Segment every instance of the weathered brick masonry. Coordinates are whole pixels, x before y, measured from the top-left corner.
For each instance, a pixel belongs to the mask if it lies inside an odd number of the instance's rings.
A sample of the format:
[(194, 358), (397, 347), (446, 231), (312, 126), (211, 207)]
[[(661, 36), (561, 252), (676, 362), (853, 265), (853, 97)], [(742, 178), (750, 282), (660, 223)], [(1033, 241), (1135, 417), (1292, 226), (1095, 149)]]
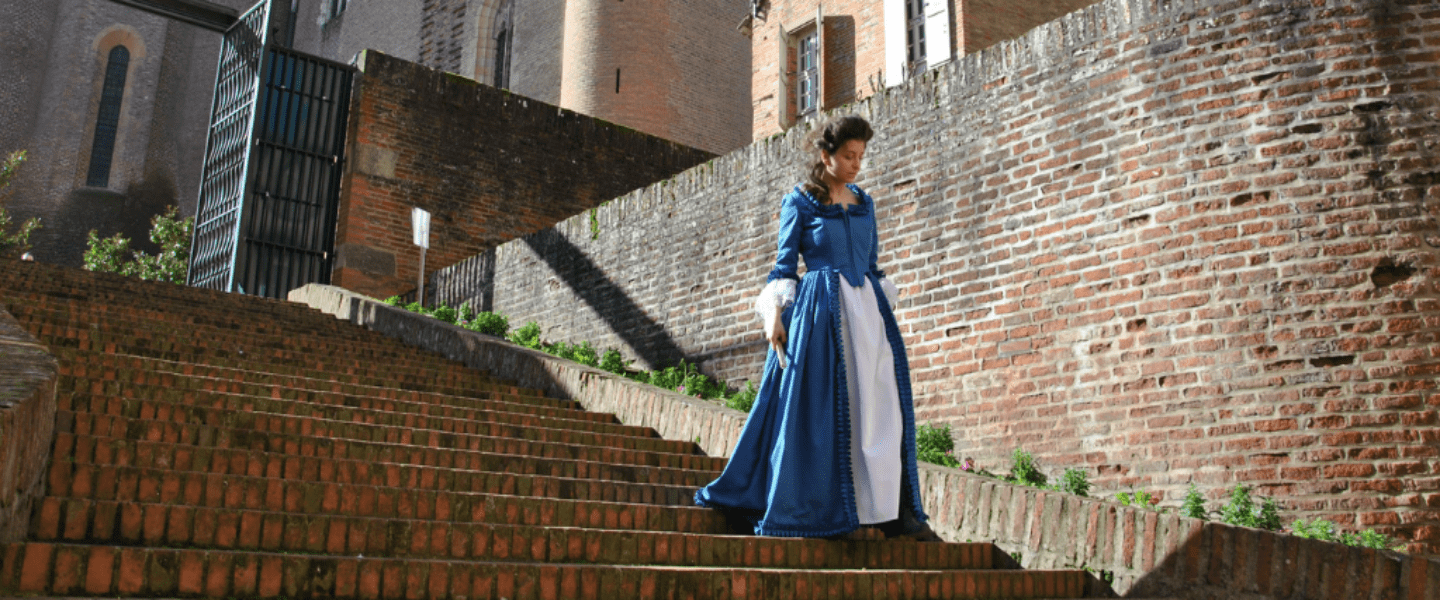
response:
[[(1414, 551), (1440, 551), (1440, 484), (1435, 403), (1437, 318), (1434, 195), (1437, 191), (1436, 67), (1440, 62), (1440, 14), (1431, 3), (1410, 1), (1192, 1), (1107, 0), (856, 105), (879, 129), (862, 182), (878, 199), (883, 265), (906, 292), (897, 309), (907, 336), (920, 419), (956, 425), (958, 450), (999, 471), (1016, 445), (1036, 453), (1046, 467), (1087, 466), (1103, 491), (1134, 487), (1160, 492), (1170, 502), (1192, 481), (1213, 498), (1240, 482), (1283, 499), (1289, 515), (1324, 517), (1412, 539)], [(493, 305), (517, 323), (536, 319), (552, 340), (590, 340), (656, 363), (688, 357), (729, 380), (756, 376), (763, 346), (748, 304), (771, 265), (778, 198), (797, 178), (797, 129), (618, 199), (597, 210), (598, 230), (585, 215), (498, 249)]]
[(410, 210), (416, 205), (432, 212), (432, 235), (426, 270), (435, 270), (578, 213), (608, 199), (708, 160), (711, 154), (371, 51), (365, 54), (352, 102), (348, 155), (353, 158), (344, 176), (336, 242), (337, 258), (333, 281), (350, 289), (382, 297), (414, 289), (420, 250), (411, 243)]

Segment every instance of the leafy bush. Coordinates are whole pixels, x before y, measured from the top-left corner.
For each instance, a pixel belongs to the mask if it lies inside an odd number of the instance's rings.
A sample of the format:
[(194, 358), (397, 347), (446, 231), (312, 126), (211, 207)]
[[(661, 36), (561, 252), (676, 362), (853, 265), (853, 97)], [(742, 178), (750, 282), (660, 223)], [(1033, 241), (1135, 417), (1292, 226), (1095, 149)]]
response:
[[(466, 318), (465, 325), (468, 329), (484, 334), (504, 338), (509, 330), (508, 319), (503, 315), (491, 312), (483, 311)], [(538, 339), (538, 325), (536, 335)]]
[(1258, 507), (1251, 497), (1250, 487), (1242, 484), (1236, 487), (1232, 492), (1229, 500), (1220, 510), (1222, 522), (1232, 525), (1271, 530), (1279, 530), (1281, 526), (1279, 521), (1278, 510), (1278, 505), (1272, 498), (1265, 498)]
[(160, 248), (160, 253), (153, 255), (130, 248), (131, 240), (118, 233), (108, 238), (99, 238), (96, 230), (91, 230), (87, 236), (87, 248), (83, 256), (85, 269), (97, 272), (111, 272), (147, 280), (184, 284), (188, 273), (189, 251), (193, 229), (194, 218), (179, 218), (178, 206), (170, 206), (163, 215), (152, 217), (149, 239)]
[(736, 392), (726, 399), (726, 405), (730, 408), (749, 413), (753, 408), (758, 391), (751, 382), (747, 381), (744, 389)]
[(1204, 497), (1192, 482), (1182, 502), (1181, 513), (1184, 516), (1204, 520), (1208, 520), (1209, 515), (1204, 506)]
[(605, 351), (600, 358), (599, 368), (612, 373), (624, 375), (628, 371), (628, 366), (619, 351), (612, 348)]
[(453, 307), (445, 306), (440, 306), (430, 311), (430, 316), (444, 322), (453, 324), (457, 322), (459, 318), (459, 311)]
[(682, 367), (686, 364), (682, 362), (680, 367), (668, 367), (662, 370), (653, 372), (650, 377), (649, 383), (657, 387), (674, 390), (681, 386), (687, 374)]
[(949, 467), (961, 467), (960, 462), (955, 459), (953, 455), (954, 442), (951, 433), (951, 428), (949, 424), (937, 426), (932, 423), (928, 423), (916, 428), (916, 452), (918, 460)]
[(1357, 533), (1342, 532), (1335, 523), (1322, 519), (1316, 519), (1309, 522), (1298, 520), (1292, 523), (1290, 533), (1298, 537), (1339, 543), (1349, 546), (1377, 549), (1389, 549), (1397, 545), (1395, 541), (1371, 528)]
[(1081, 468), (1069, 468), (1062, 474), (1060, 486), (1061, 491), (1083, 497), (1088, 497), (1088, 493), (1091, 488), (1091, 484), (1088, 480), (1088, 476), (1085, 470)]
[(532, 321), (527, 323), (519, 329), (509, 335), (509, 341), (522, 346), (538, 350), (541, 346), (540, 340), (541, 330), (540, 326), (536, 323)]
[(1149, 492), (1142, 490), (1137, 490), (1133, 492), (1121, 492), (1116, 494), (1116, 498), (1121, 504), (1125, 506), (1149, 509), (1154, 510), (1156, 498), (1152, 496)]
[(591, 346), (590, 342), (585, 341), (573, 346), (570, 355), (570, 360), (594, 367), (599, 367), (599, 357), (596, 350)]
[(402, 301), (400, 296), (396, 295), (388, 298), (383, 301), (384, 304), (395, 307), (403, 307)]
[(1017, 447), (1013, 455), (1013, 465), (1009, 480), (1018, 483), (1035, 487), (1043, 487), (1047, 485), (1049, 479), (1038, 469), (1038, 463), (1031, 454)]
[[(31, 218), (20, 224), (18, 230), (14, 233), (8, 233), (9, 229), (12, 224), (12, 218), (5, 209), (3, 203), (0, 203), (0, 258), (14, 258), (22, 255), (31, 248), (29, 237), (36, 230), (41, 228), (41, 221), (36, 218)], [(26, 160), (26, 152), (17, 150), (0, 162), (0, 190), (6, 188), (22, 163)]]

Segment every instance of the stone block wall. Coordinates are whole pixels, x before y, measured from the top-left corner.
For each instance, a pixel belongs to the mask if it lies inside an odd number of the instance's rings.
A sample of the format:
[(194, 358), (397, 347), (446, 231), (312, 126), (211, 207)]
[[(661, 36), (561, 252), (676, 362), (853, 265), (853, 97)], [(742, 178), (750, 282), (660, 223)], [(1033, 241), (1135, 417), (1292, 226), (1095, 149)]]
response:
[[(1440, 127), (1435, 118), (1440, 16), (1428, 3), (1387, 1), (1107, 0), (855, 105), (878, 126), (860, 183), (878, 199), (882, 265), (905, 292), (897, 311), (908, 342), (919, 420), (954, 425), (958, 451), (999, 472), (1017, 445), (1035, 453), (1045, 468), (1086, 467), (1102, 490), (1148, 489), (1173, 504), (1191, 482), (1215, 500), (1240, 483), (1281, 499), (1289, 516), (1325, 518), (1410, 539), (1414, 552), (1440, 549), (1440, 417), (1434, 409), (1437, 361), (1435, 194), (1440, 191)], [(589, 214), (500, 247), (495, 253), (492, 306), (519, 324), (537, 320), (550, 338), (619, 347), (643, 362), (662, 365), (686, 358), (727, 379), (757, 378), (764, 345), (748, 304), (771, 265), (779, 196), (797, 180), (801, 127), (612, 201)]]
[(605, 200), (699, 164), (713, 155), (432, 69), (370, 51), (363, 55), (352, 98), (346, 154), (349, 162), (342, 178), (333, 283), (380, 298), (415, 288), (420, 249), (412, 244), (411, 207), (422, 207), (432, 213), (432, 235), (426, 265), (429, 272), (586, 210)]
[(55, 424), (56, 404), (55, 395), (58, 364), (45, 347), (26, 332), (4, 307), (0, 305), (0, 542), (8, 543), (22, 541), (28, 535), (32, 509), (45, 490), (44, 475), (49, 462)]

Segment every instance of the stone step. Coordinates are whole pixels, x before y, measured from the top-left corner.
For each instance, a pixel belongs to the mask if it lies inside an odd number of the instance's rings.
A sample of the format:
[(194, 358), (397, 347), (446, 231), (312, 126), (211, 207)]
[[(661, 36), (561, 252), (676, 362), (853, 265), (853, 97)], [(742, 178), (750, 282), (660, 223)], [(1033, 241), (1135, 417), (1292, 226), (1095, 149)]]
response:
[(56, 395), (80, 399), (93, 396), (126, 400), (150, 400), (192, 405), (198, 397), (212, 395), (292, 404), (328, 413), (379, 416), (385, 413), (400, 418), (440, 418), (474, 420), (521, 419), (528, 423), (553, 423), (558, 428), (572, 428), (633, 437), (654, 437), (651, 429), (620, 424), (612, 415), (601, 415), (582, 410), (572, 401), (489, 392), (466, 396), (418, 392), (396, 392), (385, 388), (333, 385), (324, 390), (325, 382), (318, 380), (297, 380), (265, 373), (231, 373), (228, 379), (214, 379), (203, 375), (146, 371), (86, 369), (62, 362)]
[(44, 499), (31, 526), (33, 541), (160, 547), (464, 560), (605, 564), (647, 564), (677, 566), (836, 569), (990, 569), (996, 548), (990, 543), (944, 544), (884, 540), (875, 532), (872, 539), (855, 541), (526, 526), (353, 517), (333, 515), (302, 515), (274, 512), (59, 498)]
[[(435, 441), (434, 445), (416, 444), (416, 436), (402, 436), (395, 439), (355, 439), (316, 436), (313, 431), (236, 429), (206, 425), (135, 419), (109, 415), (60, 411), (57, 415), (56, 432), (200, 446), (218, 449), (238, 449), (288, 453), (303, 452), (312, 455), (359, 460), (393, 458), (411, 455), (431, 458), (440, 453), (447, 453), (452, 461), (457, 453), (472, 452), (508, 455), (517, 460), (543, 458), (677, 469), (692, 469), (713, 472), (724, 468), (724, 459), (695, 454), (676, 454), (609, 447), (564, 444), (492, 437), (433, 435), (420, 436), (423, 441)], [(456, 440), (467, 442), (463, 447)]]
[(31, 542), (5, 545), (0, 570), (0, 587), (25, 594), (143, 597), (194, 595), (213, 597), (352, 597), (384, 599), (511, 598), (701, 598), (719, 600), (794, 598), (819, 599), (930, 598), (1048, 598), (1083, 595), (1085, 582), (1084, 571), (803, 569), (787, 568), (736, 569), (727, 567), (518, 563), (269, 553), (227, 550), (167, 549)]
[(311, 481), (353, 482), (362, 479), (361, 475), (383, 470), (387, 481), (450, 481), (458, 475), (500, 474), (540, 476), (565, 479), (609, 481), (698, 488), (718, 476), (719, 470), (678, 469), (467, 451), (443, 451), (398, 445), (375, 444), (366, 446), (351, 443), (334, 457), (322, 447), (299, 440), (272, 451), (243, 448), (219, 448), (177, 443), (61, 433), (57, 434), (53, 449), (56, 456), (73, 456), (73, 462), (221, 474), (239, 474)]
[(694, 506), (690, 501), (693, 490), (670, 490), (654, 485), (629, 502), (576, 498), (593, 490), (602, 497), (606, 488), (591, 481), (566, 481), (555, 478), (532, 477), (533, 485), (494, 493), (420, 489), (330, 482), (297, 481), (232, 474), (215, 474), (78, 463), (61, 460), (53, 462), (47, 475), (49, 498), (148, 503), (197, 508), (203, 507), (291, 513), (314, 516), (325, 515), (483, 523), (723, 534), (733, 533), (720, 512)]
[(210, 485), (217, 476), (221, 485), (256, 484), (249, 479), (277, 480), (292, 484), (330, 484), (440, 492), (466, 492), (673, 505), (689, 505), (698, 486), (657, 484), (507, 472), (486, 472), (382, 463), (361, 464), (356, 461), (334, 461), (298, 458), (289, 462), (294, 468), (278, 471), (245, 472), (184, 470), (171, 466), (149, 466), (86, 462), (77, 457), (73, 461), (52, 465), (49, 482), (51, 495), (90, 497), (105, 499), (132, 499), (150, 490), (136, 488), (150, 485), (145, 478), (182, 481), (178, 485)]
[[(536, 390), (527, 389), (471, 371), (446, 372), (431, 370), (411, 375), (397, 374), (383, 367), (351, 368), (344, 371), (325, 371), (288, 364), (260, 363), (241, 361), (209, 361), (202, 363), (113, 354), (100, 354), (69, 349), (56, 349), (53, 353), (60, 362), (60, 374), (95, 379), (124, 381), (135, 383), (168, 383), (167, 376), (184, 375), (226, 382), (247, 382), (297, 390), (337, 393), (346, 395), (423, 402), (438, 399), (456, 403), (468, 398), (496, 399), (502, 395), (512, 396), (528, 404), (542, 404), (564, 409), (597, 421), (614, 422), (614, 416), (585, 412), (573, 401), (546, 397)], [(265, 381), (253, 381), (258, 375)]]
[[(479, 405), (478, 409), (435, 403), (417, 403), (291, 390), (276, 386), (270, 390), (249, 388), (243, 392), (207, 391), (210, 381), (182, 377), (170, 379), (162, 385), (118, 384), (63, 377), (57, 386), (57, 405), (59, 409), (149, 419), (163, 413), (184, 413), (194, 422), (220, 423), (201, 420), (203, 412), (221, 411), (280, 415), (340, 422), (454, 433), (477, 433), (485, 426), (534, 428), (538, 432), (563, 431), (609, 437), (662, 441), (651, 429), (596, 421), (536, 415), (533, 407), (517, 402), (475, 400), (466, 404)], [(671, 443), (669, 451), (681, 452), (694, 451), (683, 443)], [(585, 412), (545, 410), (541, 411), (577, 417)], [(167, 417), (159, 420), (180, 420)]]
[[(159, 421), (179, 425), (204, 425), (216, 428), (256, 432), (291, 433), (338, 440), (378, 441), (441, 448), (480, 449), (511, 441), (568, 446), (581, 446), (675, 455), (700, 456), (693, 442), (665, 440), (658, 437), (636, 437), (570, 428), (549, 428), (533, 425), (488, 421), (471, 421), (389, 413), (380, 413), (395, 416), (380, 423), (360, 422), (326, 418), (325, 410), (310, 410), (304, 405), (294, 407), (291, 414), (263, 412), (260, 407), (270, 404), (242, 396), (208, 394), (186, 403), (90, 396), (65, 395), (60, 399), (66, 404), (57, 415), (57, 423), (63, 423), (66, 414), (101, 416), (126, 420), (124, 425), (105, 423), (100, 427), (131, 426), (129, 422)], [(346, 411), (336, 408), (333, 416), (342, 417)], [(522, 414), (512, 420), (525, 420)]]

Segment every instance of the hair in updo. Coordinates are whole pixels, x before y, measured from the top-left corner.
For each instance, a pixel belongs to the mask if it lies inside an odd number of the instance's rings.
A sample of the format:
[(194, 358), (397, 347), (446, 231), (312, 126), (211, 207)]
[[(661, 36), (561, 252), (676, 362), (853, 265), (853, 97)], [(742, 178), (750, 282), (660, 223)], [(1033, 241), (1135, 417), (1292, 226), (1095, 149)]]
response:
[(802, 188), (809, 193), (821, 204), (830, 204), (829, 187), (824, 181), (825, 165), (819, 153), (834, 155), (847, 141), (856, 140), (867, 142), (873, 137), (874, 131), (866, 120), (856, 114), (829, 118), (823, 125), (812, 132), (807, 139), (807, 149), (817, 151), (814, 160), (810, 165), (807, 179)]

